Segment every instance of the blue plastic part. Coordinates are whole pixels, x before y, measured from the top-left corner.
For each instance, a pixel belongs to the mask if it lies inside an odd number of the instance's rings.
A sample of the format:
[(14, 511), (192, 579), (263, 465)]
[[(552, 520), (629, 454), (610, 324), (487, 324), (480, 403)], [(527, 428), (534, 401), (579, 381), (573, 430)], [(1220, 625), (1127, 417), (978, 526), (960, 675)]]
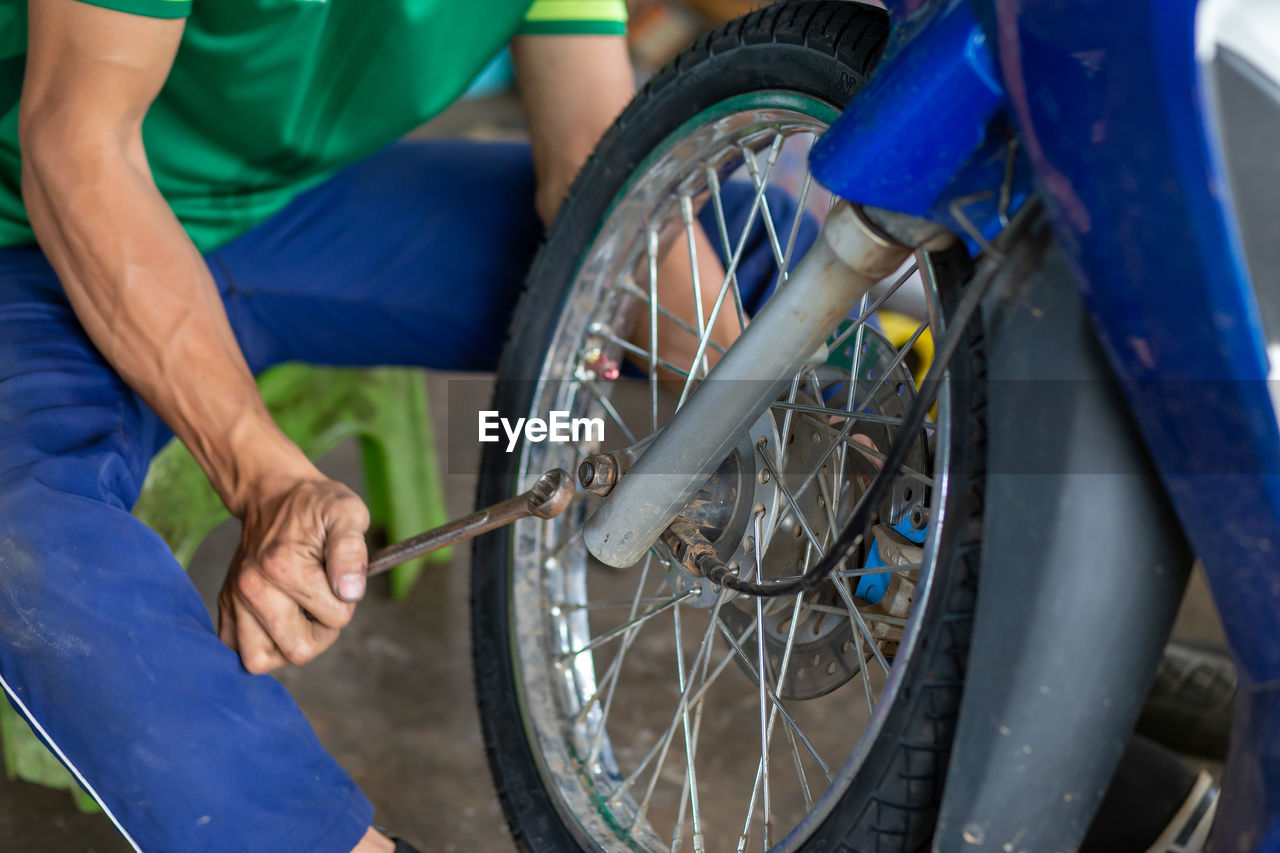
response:
[[(890, 576), (888, 572), (872, 575), (865, 575), (860, 577), (854, 594), (872, 604), (878, 604), (887, 588)], [(864, 568), (873, 568), (886, 565), (879, 552), (879, 542), (873, 542)]]
[[(855, 589), (855, 594), (872, 604), (878, 604), (887, 589), (891, 574), (888, 572), (861, 576)], [(899, 523), (891, 528), (909, 540), (918, 544), (923, 543), (928, 531), (928, 527), (918, 530), (912, 526), (908, 517), (904, 517)], [(880, 554), (878, 541), (873, 541), (864, 568), (873, 568), (887, 565)]]
[[(999, 113), (1004, 97), (982, 28), (964, 2), (915, 4), (937, 12), (915, 28), (907, 42), (899, 30), (871, 81), (811, 150), (810, 163), (815, 179), (829, 190), (853, 202), (908, 213), (942, 223), (963, 235), (968, 229), (954, 218), (952, 205), (959, 203), (966, 219), (987, 238), (998, 232), (997, 191), (1003, 181), (1009, 132)], [(1010, 209), (1015, 211), (1027, 194), (1029, 171), (1024, 157), (1019, 163)], [(970, 198), (984, 192), (984, 200)]]
[[(992, 16), (1011, 108), (1053, 217), (1057, 238), (1077, 271), (1087, 308), (1186, 532), (1203, 563), (1241, 671), (1241, 705), (1257, 684), (1274, 684), (1280, 677), (1280, 435), (1266, 384), (1267, 367), (1259, 317), (1234, 228), (1224, 170), (1205, 125), (1204, 86), (1195, 59), (1195, 0), (1136, 0), (1124, 4), (1087, 0), (1070, 4), (1039, 2), (995, 6)], [(1238, 714), (1214, 846), (1235, 847), (1238, 839), (1280, 838), (1280, 704), (1271, 703), (1267, 713)]]
[(1012, 185), (1012, 211), (1033, 186), (1045, 200), (1058, 240), (1077, 276), (1086, 307), (1185, 530), (1205, 566), (1231, 645), (1241, 664), (1241, 701), (1256, 710), (1239, 715), (1215, 836), (1220, 844), (1280, 838), (1280, 704), (1272, 696), (1280, 676), (1280, 431), (1266, 384), (1267, 364), (1256, 303), (1247, 278), (1220, 154), (1205, 121), (1205, 85), (1195, 60), (1196, 0), (1075, 0), (970, 0), (887, 0), (893, 30), (876, 74), (810, 154), (814, 177), (845, 199), (940, 221), (962, 234), (972, 251), (977, 245), (965, 224), (989, 238), (999, 227), (992, 193), (1001, 185), (1007, 127), (1020, 141)]

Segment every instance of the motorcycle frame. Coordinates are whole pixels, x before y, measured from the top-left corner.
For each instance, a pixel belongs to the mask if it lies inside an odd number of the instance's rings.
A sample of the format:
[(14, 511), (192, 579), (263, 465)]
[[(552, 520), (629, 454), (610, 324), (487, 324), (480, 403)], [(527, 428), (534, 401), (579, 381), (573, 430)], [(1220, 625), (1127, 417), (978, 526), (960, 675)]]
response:
[[(892, 29), (889, 45), (869, 83), (814, 149), (810, 160), (817, 180), (845, 199), (937, 221), (963, 235), (972, 252), (983, 249), (1008, 216), (1034, 190), (1045, 202), (1058, 250), (1063, 254), (1111, 377), (1117, 382), (1155, 472), (1146, 487), (1151, 502), (1170, 501), (1181, 531), (1151, 523), (1134, 535), (1188, 540), (1204, 566), (1241, 674), (1236, 716), (1214, 841), (1225, 849), (1280, 847), (1280, 563), (1280, 432), (1267, 384), (1266, 343), (1238, 232), (1220, 144), (1209, 119), (1210, 86), (1196, 56), (1197, 0), (969, 0), (887, 0)], [(1004, 712), (1018, 712), (1011, 699), (994, 709), (967, 690), (955, 750), (956, 757), (990, 755), (974, 745)], [(948, 785), (936, 847), (960, 850), (962, 830), (992, 826)], [(1079, 811), (1052, 810), (1030, 793), (1031, 802), (1005, 802), (1007, 811), (1050, 824), (1079, 839)], [(975, 648), (984, 634), (982, 607), (1002, 594), (983, 583)], [(1013, 769), (996, 763), (987, 765), (987, 781)], [(1035, 646), (1035, 636), (1003, 640)]]

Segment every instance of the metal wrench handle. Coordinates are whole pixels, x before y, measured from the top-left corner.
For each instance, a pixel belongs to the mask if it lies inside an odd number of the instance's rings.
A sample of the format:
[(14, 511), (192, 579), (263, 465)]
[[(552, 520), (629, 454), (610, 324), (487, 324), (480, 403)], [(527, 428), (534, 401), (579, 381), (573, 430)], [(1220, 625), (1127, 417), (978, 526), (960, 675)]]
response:
[(546, 519), (559, 515), (571, 503), (575, 490), (573, 479), (567, 471), (558, 468), (542, 473), (528, 491), (403, 541), (387, 546), (371, 555), (367, 569), (367, 575), (379, 574), (417, 557), (531, 516)]

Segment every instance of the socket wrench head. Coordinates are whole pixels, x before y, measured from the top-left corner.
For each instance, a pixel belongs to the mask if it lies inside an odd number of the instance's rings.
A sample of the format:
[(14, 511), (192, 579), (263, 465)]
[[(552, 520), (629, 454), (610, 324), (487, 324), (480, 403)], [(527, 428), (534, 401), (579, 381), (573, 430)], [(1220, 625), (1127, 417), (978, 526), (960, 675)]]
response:
[(557, 468), (548, 471), (539, 476), (528, 493), (528, 507), (531, 514), (539, 518), (547, 519), (559, 515), (568, 507), (575, 494), (575, 488), (572, 476), (565, 469)]

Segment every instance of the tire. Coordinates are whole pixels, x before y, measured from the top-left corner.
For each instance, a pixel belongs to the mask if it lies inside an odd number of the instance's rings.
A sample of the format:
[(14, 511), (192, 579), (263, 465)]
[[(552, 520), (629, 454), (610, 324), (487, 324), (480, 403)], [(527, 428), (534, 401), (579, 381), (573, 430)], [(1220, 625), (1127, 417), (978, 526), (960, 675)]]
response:
[(1237, 685), (1237, 674), (1233, 660), (1225, 650), (1174, 640), (1166, 648), (1136, 727), (1137, 733), (1176, 751), (1215, 761), (1225, 761), (1227, 757), (1234, 701)]
[[(616, 203), (651, 154), (692, 119), (733, 97), (766, 90), (795, 91), (842, 109), (864, 84), (889, 35), (886, 16), (879, 9), (848, 2), (800, 2), (765, 8), (707, 34), (649, 82), (602, 140), (560, 211), (533, 266), (504, 348), (492, 409), (519, 417), (534, 409), (538, 379), (584, 259)], [(949, 411), (947, 441), (936, 448), (950, 484), (943, 505), (934, 504), (934, 514), (945, 519), (933, 536), (934, 569), (913, 607), (914, 647), (893, 661), (898, 690), (835, 778), (829, 791), (776, 849), (875, 851), (910, 851), (929, 847), (958, 712), (975, 602), (983, 506), (984, 413), (981, 323), (974, 322), (951, 366), (950, 381), (940, 397), (939, 411)], [(579, 818), (547, 781), (557, 773), (540, 754), (517, 661), (527, 637), (518, 636), (513, 615), (522, 604), (512, 582), (520, 526), (475, 540), (471, 606), (476, 689), (487, 754), (502, 804), (519, 849), (530, 851), (640, 848), (634, 837), (604, 842), (585, 831)], [(514, 494), (521, 479), (520, 452), (506, 454), (501, 446), (485, 446), (477, 499), (481, 507)], [(958, 251), (929, 257), (943, 317), (953, 309), (969, 269), (968, 259)]]

